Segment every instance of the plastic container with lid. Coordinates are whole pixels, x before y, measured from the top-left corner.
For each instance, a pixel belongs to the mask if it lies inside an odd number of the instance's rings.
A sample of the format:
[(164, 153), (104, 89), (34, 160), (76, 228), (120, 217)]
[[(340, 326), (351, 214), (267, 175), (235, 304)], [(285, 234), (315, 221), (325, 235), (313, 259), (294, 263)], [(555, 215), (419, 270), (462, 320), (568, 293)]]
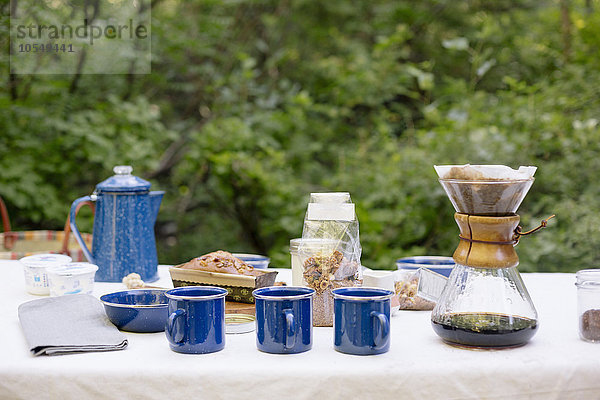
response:
[(590, 342), (600, 343), (600, 269), (589, 269), (585, 270), (581, 270), (576, 273), (576, 280), (578, 304), (579, 332), (581, 339)]
[(19, 261), (24, 267), (24, 273), (26, 288), (27, 292), (37, 295), (47, 295), (50, 293), (47, 272), (47, 268), (50, 267), (70, 263), (72, 259), (68, 256), (59, 254), (39, 254), (21, 258)]
[(47, 273), (49, 284), (50, 296), (59, 296), (73, 294), (91, 294), (93, 290), (94, 280), (98, 266), (88, 263), (78, 262), (52, 266), (47, 268)]

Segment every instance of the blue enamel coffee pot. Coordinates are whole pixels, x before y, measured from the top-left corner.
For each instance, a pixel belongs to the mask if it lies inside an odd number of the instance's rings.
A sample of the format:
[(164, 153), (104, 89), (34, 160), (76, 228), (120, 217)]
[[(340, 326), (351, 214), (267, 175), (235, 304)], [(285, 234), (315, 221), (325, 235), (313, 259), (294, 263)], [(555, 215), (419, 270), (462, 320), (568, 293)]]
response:
[[(151, 282), (158, 279), (157, 268), (158, 264), (154, 231), (154, 227), (164, 191), (149, 191), (151, 184), (141, 178), (131, 175), (132, 166), (117, 166), (113, 169), (115, 175), (98, 184), (92, 195), (79, 198), (73, 202), (70, 212), (70, 226), (88, 261), (99, 266), (95, 280), (107, 282), (121, 282), (123, 277), (134, 272), (139, 274), (144, 281)], [(96, 209), (93, 230), (92, 252), (87, 248), (76, 225), (75, 216), (79, 204), (88, 201), (96, 201)]]

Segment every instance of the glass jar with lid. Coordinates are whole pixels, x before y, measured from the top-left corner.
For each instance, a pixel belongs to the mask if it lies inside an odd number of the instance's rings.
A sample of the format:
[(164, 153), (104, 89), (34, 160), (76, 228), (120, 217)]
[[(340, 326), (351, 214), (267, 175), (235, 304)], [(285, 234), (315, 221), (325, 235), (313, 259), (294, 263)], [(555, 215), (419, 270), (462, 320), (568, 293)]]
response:
[(303, 276), (304, 268), (301, 258), (298, 251), (301, 246), (315, 253), (322, 252), (326, 252), (330, 253), (334, 251), (337, 243), (337, 241), (328, 239), (307, 239), (298, 238), (290, 240), (291, 270), (292, 268), (292, 286), (308, 286)]
[(576, 280), (578, 304), (579, 332), (581, 339), (590, 342), (600, 342), (600, 269), (587, 269), (576, 272)]

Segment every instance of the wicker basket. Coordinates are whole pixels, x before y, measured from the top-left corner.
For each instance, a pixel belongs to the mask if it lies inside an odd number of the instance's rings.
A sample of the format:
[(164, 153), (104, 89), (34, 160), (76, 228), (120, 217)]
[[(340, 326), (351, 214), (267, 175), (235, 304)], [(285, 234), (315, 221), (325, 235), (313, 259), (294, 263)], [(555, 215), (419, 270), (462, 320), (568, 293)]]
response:
[[(15, 232), (11, 230), (9, 217), (5, 204), (0, 196), (0, 212), (4, 229), (4, 233), (0, 233), (0, 259), (8, 259), (15, 260), (30, 255), (46, 253), (56, 253), (65, 254), (71, 257), (73, 261), (87, 261), (84, 254), (76, 240), (70, 234), (69, 216), (67, 220), (64, 231), (51, 231), (47, 230), (25, 231), (21, 231)], [(87, 246), (91, 249), (92, 241), (92, 235), (85, 233), (81, 235)], [(95, 213), (95, 207), (92, 201), (80, 204), (90, 206)]]

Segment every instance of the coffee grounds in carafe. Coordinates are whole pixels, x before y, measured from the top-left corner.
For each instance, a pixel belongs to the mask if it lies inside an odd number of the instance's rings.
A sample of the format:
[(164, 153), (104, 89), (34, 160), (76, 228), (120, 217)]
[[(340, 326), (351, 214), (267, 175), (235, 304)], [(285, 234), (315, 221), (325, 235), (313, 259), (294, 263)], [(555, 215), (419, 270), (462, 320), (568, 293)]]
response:
[(532, 319), (493, 313), (457, 313), (444, 316), (443, 323), (432, 321), (432, 325), (435, 332), (443, 339), (448, 342), (461, 345), (477, 347), (506, 347), (522, 345), (528, 341), (535, 333), (537, 329), (537, 321)]

